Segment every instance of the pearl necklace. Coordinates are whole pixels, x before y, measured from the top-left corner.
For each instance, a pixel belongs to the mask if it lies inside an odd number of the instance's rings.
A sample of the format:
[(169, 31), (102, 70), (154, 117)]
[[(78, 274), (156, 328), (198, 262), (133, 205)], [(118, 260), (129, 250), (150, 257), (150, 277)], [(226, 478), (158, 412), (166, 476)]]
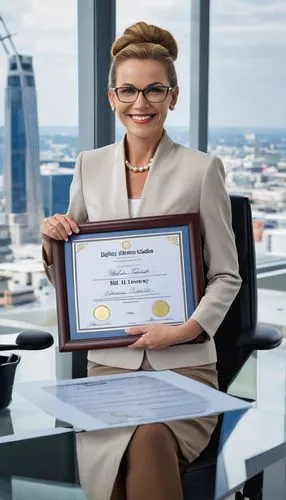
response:
[(135, 166), (131, 165), (127, 159), (125, 159), (125, 164), (128, 169), (136, 173), (138, 172), (143, 173), (141, 172), (145, 172), (149, 170), (152, 164), (153, 160), (153, 158), (151, 158), (147, 165), (140, 167)]

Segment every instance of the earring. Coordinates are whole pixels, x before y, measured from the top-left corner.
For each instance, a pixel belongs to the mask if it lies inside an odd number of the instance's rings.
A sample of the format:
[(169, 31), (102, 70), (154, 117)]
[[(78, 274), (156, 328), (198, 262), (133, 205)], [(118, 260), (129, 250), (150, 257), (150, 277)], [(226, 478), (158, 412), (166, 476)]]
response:
[(111, 108), (113, 112), (115, 111), (115, 107), (113, 105)]
[(170, 110), (174, 110), (174, 105), (170, 105), (169, 108)]

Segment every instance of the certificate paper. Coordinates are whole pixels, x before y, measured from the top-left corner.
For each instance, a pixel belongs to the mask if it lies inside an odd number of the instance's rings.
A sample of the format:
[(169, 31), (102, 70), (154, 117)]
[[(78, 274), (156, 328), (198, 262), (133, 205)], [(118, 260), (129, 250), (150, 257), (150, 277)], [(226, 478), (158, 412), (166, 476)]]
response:
[[(204, 293), (205, 285), (201, 246), (201, 234), (199, 224), (199, 214), (184, 214), (109, 221), (81, 223), (78, 234), (72, 234), (67, 242), (53, 240), (53, 255), (60, 351), (84, 350), (127, 346), (136, 341), (140, 336), (131, 336), (125, 331), (127, 327), (149, 324), (182, 324), (190, 318)], [(204, 332), (192, 342), (199, 343), (206, 341)]]
[(235, 409), (249, 409), (250, 404), (209, 387), (196, 381), (166, 370), (155, 372), (134, 372), (120, 375), (92, 377), (54, 382), (50, 381), (28, 383), (16, 385), (16, 390), (55, 417), (68, 422), (76, 428), (84, 430), (93, 430), (183, 419), (214, 414)]
[(121, 329), (133, 325), (164, 322), (171, 324), (187, 321), (186, 292), (182, 263), (183, 257), (180, 231), (160, 234), (154, 233), (150, 236), (125, 238), (117, 237), (77, 241), (73, 243), (74, 286), (75, 292), (77, 331), (84, 332), (90, 330)]

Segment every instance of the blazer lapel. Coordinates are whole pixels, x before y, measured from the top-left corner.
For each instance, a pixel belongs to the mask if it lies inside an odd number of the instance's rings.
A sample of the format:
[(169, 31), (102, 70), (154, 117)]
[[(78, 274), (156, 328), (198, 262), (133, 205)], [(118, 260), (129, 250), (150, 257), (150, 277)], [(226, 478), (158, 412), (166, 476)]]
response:
[(168, 175), (168, 167), (171, 165), (168, 157), (174, 145), (174, 143), (164, 130), (163, 134), (156, 151), (145, 183), (141, 197), (137, 216), (140, 217), (155, 215), (158, 210), (158, 200), (157, 191), (163, 181), (165, 175)]
[(112, 219), (116, 215), (116, 219), (122, 219), (129, 218), (128, 196), (126, 179), (125, 164), (124, 141), (124, 136), (116, 145), (115, 153), (114, 158), (114, 165), (110, 166), (113, 171), (113, 175), (111, 175), (109, 181), (111, 186), (112, 206)]

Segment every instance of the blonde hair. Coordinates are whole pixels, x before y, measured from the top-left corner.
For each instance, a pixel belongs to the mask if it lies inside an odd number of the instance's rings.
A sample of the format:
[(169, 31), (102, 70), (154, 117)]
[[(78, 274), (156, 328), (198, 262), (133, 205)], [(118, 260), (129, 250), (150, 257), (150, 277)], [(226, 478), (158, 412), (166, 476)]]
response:
[(108, 85), (110, 89), (116, 86), (116, 77), (118, 65), (123, 61), (130, 58), (143, 59), (151, 59), (160, 61), (165, 66), (171, 87), (177, 87), (177, 77), (174, 62), (177, 57), (178, 49), (176, 41), (170, 32), (154, 25), (148, 24), (144, 22), (139, 22), (125, 29), (123, 34), (113, 44), (111, 49), (112, 61), (109, 73)]

